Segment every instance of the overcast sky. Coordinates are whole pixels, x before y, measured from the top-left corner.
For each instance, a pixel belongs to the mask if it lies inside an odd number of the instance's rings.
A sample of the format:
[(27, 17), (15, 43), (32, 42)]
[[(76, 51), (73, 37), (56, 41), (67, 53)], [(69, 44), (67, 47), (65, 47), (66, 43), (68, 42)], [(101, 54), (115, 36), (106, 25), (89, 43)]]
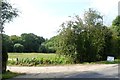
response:
[(92, 8), (100, 12), (104, 17), (104, 24), (108, 26), (110, 26), (112, 21), (118, 14), (118, 1), (120, 0), (8, 0), (13, 6), (14, 7), (18, 8), (19, 12), (19, 17), (13, 19), (13, 22), (9, 22), (11, 23), (5, 25), (5, 33), (8, 35), (21, 35), (23, 33), (33, 33), (39, 36), (43, 36), (45, 38), (51, 38), (51, 37), (56, 35), (60, 25), (67, 20), (68, 20), (68, 16), (80, 15), (82, 18), (83, 13), (89, 9), (87, 8)]

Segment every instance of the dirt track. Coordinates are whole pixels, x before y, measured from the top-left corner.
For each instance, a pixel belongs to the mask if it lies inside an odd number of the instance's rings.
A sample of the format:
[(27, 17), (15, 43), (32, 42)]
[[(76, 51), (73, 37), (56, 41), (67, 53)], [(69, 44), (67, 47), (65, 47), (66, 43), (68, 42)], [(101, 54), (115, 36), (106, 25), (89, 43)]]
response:
[(78, 72), (83, 71), (85, 71), (98, 70), (113, 66), (117, 65), (119, 64), (85, 64), (87, 65), (81, 64), (74, 64), (76, 65), (71, 65), (57, 66), (53, 66), (39, 67), (18, 67), (14, 66), (16, 67), (12, 66), (7, 66), (7, 69), (14, 72), (25, 73), (47, 73), (62, 72), (73, 72), (80, 71)]

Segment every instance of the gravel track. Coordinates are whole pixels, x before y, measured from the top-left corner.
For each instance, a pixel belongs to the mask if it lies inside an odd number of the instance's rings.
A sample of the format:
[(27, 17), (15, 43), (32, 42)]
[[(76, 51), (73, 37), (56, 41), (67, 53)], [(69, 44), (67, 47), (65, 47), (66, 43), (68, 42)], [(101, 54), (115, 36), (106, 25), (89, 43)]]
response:
[(107, 68), (118, 65), (119, 64), (73, 64), (75, 65), (71, 65), (57, 66), (50, 66), (36, 67), (27, 67), (19, 66), (21, 67), (13, 66), (7, 66), (7, 70), (14, 71), (12, 72), (26, 73), (49, 73), (64, 72), (76, 72), (85, 71), (98, 70), (102, 69)]

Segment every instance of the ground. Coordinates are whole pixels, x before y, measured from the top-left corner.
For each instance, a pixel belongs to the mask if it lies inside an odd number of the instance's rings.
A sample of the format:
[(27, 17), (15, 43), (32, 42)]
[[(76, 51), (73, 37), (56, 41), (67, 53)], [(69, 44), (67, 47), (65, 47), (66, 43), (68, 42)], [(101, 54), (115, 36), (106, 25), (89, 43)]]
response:
[(26, 73), (26, 75), (23, 75), (15, 77), (16, 78), (118, 78), (118, 64), (73, 64), (75, 65), (71, 65), (57, 66), (53, 66), (37, 67), (21, 67), (11, 66), (7, 66), (7, 69), (14, 72)]

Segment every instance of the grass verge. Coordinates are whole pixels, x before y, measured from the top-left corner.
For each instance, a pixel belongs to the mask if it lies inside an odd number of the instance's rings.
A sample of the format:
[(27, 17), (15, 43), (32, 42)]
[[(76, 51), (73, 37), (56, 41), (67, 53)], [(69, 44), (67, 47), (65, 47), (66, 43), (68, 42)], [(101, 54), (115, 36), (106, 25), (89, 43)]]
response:
[(15, 77), (19, 75), (22, 75), (26, 73), (20, 73), (12, 72), (8, 70), (7, 72), (6, 70), (6, 72), (2, 74), (2, 80), (9, 79)]
[(111, 62), (109, 61), (101, 61), (93, 62), (87, 63), (89, 62), (85, 62), (82, 64), (120, 64), (120, 59), (115, 59), (115, 60)]

